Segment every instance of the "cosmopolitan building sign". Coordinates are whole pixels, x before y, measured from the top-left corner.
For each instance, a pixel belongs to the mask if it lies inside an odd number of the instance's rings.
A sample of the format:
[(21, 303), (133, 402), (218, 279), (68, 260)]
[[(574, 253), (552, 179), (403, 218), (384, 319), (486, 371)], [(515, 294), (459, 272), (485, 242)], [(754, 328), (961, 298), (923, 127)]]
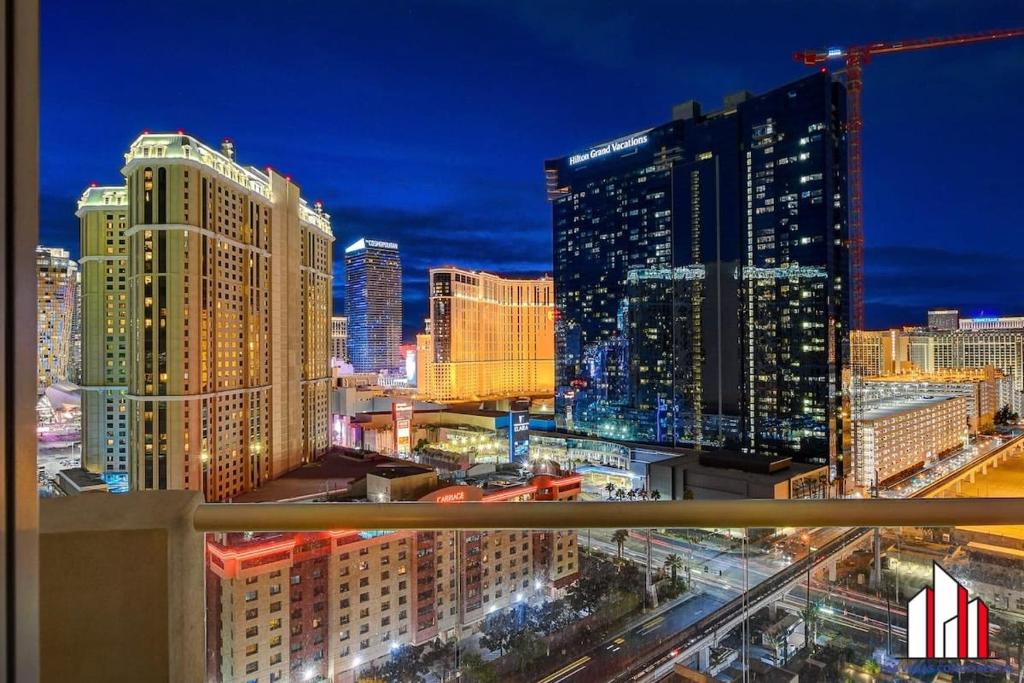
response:
[(594, 147), (583, 153), (571, 155), (569, 158), (569, 165), (575, 165), (616, 152), (623, 152), (644, 145), (648, 142), (649, 138), (647, 133), (642, 133), (633, 135)]

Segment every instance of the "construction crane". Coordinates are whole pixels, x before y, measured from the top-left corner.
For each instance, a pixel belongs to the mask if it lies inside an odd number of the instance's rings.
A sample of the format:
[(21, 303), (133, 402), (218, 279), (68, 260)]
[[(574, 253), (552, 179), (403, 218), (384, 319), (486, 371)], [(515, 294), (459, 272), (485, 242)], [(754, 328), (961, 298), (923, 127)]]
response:
[(850, 213), (849, 236), (852, 282), (852, 328), (861, 331), (864, 327), (864, 256), (862, 159), (861, 132), (863, 125), (861, 110), (861, 94), (863, 83), (863, 68), (877, 55), (963, 45), (1024, 36), (1024, 28), (890, 42), (880, 42), (842, 48), (836, 47), (820, 50), (797, 51), (792, 55), (796, 61), (809, 66), (818, 66), (834, 60), (844, 60), (847, 91), (847, 117), (849, 184), (850, 189), (849, 204)]

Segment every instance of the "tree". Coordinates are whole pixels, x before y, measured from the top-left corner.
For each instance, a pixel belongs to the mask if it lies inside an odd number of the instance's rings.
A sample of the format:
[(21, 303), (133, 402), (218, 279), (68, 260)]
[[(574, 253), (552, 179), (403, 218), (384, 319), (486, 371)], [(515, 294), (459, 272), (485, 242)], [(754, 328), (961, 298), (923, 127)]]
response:
[(496, 651), (503, 656), (510, 648), (522, 628), (517, 622), (515, 614), (511, 611), (506, 611), (494, 615), (487, 621), (484, 634), (480, 637), (480, 645), (492, 651)]
[(515, 661), (516, 670), (523, 673), (532, 662), (546, 653), (547, 647), (542, 638), (532, 631), (524, 629), (517, 633), (511, 643), (510, 651)]
[(449, 640), (436, 639), (430, 643), (424, 654), (424, 665), (442, 681), (448, 679), (448, 674), (456, 668), (457, 641), (453, 639)]
[(1015, 422), (1019, 419), (1019, 415), (1017, 413), (1013, 412), (1009, 405), (1004, 405), (995, 412), (994, 419), (995, 424), (1004, 425)]
[(609, 482), (605, 485), (604, 489), (607, 493), (610, 500), (613, 496), (617, 487), (614, 483)]
[(493, 665), (483, 660), (479, 653), (472, 652), (462, 656), (462, 671), (464, 675), (464, 680), (470, 683), (498, 683), (500, 679)]
[(1008, 643), (1016, 648), (1016, 657), (1018, 665), (1018, 682), (1024, 681), (1024, 662), (1021, 661), (1024, 656), (1024, 623), (1015, 622), (1006, 630)]
[(573, 621), (573, 616), (569, 611), (567, 603), (564, 599), (559, 599), (544, 603), (534, 610), (534, 613), (539, 630), (546, 635), (554, 633), (568, 626)]
[(660, 500), (663, 497), (659, 489), (655, 489), (651, 491), (650, 496), (651, 500), (656, 501)]
[(776, 666), (781, 666), (784, 662), (781, 661), (780, 652), (783, 648), (786, 641), (786, 637), (784, 632), (779, 631), (777, 632), (765, 633), (763, 637), (772, 657), (772, 664)]
[(621, 561), (623, 556), (624, 544), (629, 537), (629, 531), (624, 529), (619, 529), (612, 533), (612, 540), (617, 544), (617, 558)]
[(805, 608), (802, 613), (805, 625), (805, 635), (806, 645), (813, 654), (814, 651), (817, 632), (817, 628), (819, 617), (817, 606), (812, 604)]
[(388, 674), (383, 667), (375, 665), (370, 665), (359, 672), (356, 678), (357, 683), (387, 683), (388, 679)]
[(671, 581), (674, 587), (678, 582), (677, 574), (678, 570), (682, 568), (683, 564), (682, 560), (678, 554), (670, 554), (664, 559), (664, 568), (669, 571), (671, 575)]
[(692, 500), (696, 497), (693, 492), (690, 488), (684, 488), (683, 499), (686, 500)]
[(584, 576), (572, 584), (567, 591), (566, 600), (569, 606), (577, 612), (584, 612), (589, 615), (594, 613), (603, 601), (608, 599), (617, 583), (617, 573), (612, 565), (602, 560), (591, 564), (584, 573)]
[(422, 680), (422, 675), (429, 670), (425, 658), (426, 646), (404, 645), (393, 654), (392, 658), (383, 665), (382, 669), (385, 674), (385, 679), (389, 681), (400, 681), (404, 683), (414, 683)]

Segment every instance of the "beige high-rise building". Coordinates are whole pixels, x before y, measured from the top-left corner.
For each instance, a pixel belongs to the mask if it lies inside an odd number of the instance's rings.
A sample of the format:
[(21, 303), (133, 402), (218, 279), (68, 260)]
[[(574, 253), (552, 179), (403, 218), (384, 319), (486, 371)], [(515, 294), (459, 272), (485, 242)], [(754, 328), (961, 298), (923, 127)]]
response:
[(981, 329), (934, 332), (915, 331), (904, 333), (908, 340), (910, 361), (922, 372), (931, 373), (941, 370), (994, 367), (1001, 371), (1010, 381), (1012, 392), (1000, 400), (1018, 413), (1024, 410), (1024, 330)]
[(39, 394), (56, 381), (67, 380), (71, 355), (71, 339), (77, 292), (77, 264), (64, 249), (39, 246), (36, 250), (38, 319), (38, 350), (37, 373)]
[(536, 279), (514, 279), (452, 267), (430, 269), (430, 315), (429, 332), (417, 336), (418, 387), (420, 396), (428, 400), (448, 401), (554, 393), (554, 316), (553, 281), (547, 277)]
[(907, 370), (909, 362), (908, 338), (898, 329), (874, 331), (851, 331), (849, 340), (850, 346), (850, 365), (852, 373), (856, 376), (885, 376), (899, 374)]
[(348, 358), (347, 344), (348, 338), (348, 319), (344, 316), (333, 316), (331, 319), (331, 349), (330, 354), (332, 363), (348, 363)]
[[(127, 455), (132, 489), (202, 489), (210, 501), (228, 500), (319, 456), (328, 446), (330, 313), (331, 309), (331, 224), (321, 207), (309, 207), (292, 181), (269, 168), (265, 172), (237, 164), (230, 141), (217, 151), (184, 134), (143, 134), (132, 143), (121, 172), (126, 178), (125, 230), (127, 325)], [(106, 217), (90, 226), (88, 201), (82, 209), (84, 242), (106, 224)], [(84, 311), (87, 338), (103, 318), (94, 309)]]
[(125, 187), (89, 187), (78, 201), (77, 215), (80, 223), (82, 377), (82, 466), (98, 473), (128, 473), (127, 373), (128, 353), (128, 259), (125, 232), (127, 225), (127, 200)]

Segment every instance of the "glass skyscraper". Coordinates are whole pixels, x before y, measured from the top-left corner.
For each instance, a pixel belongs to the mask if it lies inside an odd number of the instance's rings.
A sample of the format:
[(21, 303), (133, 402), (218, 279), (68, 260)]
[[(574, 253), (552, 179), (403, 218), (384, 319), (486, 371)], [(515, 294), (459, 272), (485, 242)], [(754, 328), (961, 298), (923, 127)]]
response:
[(675, 445), (707, 444), (763, 455), (792, 455), (802, 460), (828, 463), (841, 475), (840, 386), (849, 323), (845, 89), (828, 74), (819, 73), (755, 97), (746, 91), (726, 97), (722, 110), (705, 114), (695, 101), (675, 107), (672, 121), (546, 163), (548, 194), (553, 211), (556, 318), (556, 396), (558, 425), (573, 431), (619, 439)]
[(404, 366), (400, 353), (402, 330), (402, 272), (397, 243), (365, 239), (360, 239), (345, 249), (345, 274), (346, 286), (345, 309), (348, 320), (348, 346), (349, 358), (356, 372), (372, 372), (382, 370), (396, 371)]

